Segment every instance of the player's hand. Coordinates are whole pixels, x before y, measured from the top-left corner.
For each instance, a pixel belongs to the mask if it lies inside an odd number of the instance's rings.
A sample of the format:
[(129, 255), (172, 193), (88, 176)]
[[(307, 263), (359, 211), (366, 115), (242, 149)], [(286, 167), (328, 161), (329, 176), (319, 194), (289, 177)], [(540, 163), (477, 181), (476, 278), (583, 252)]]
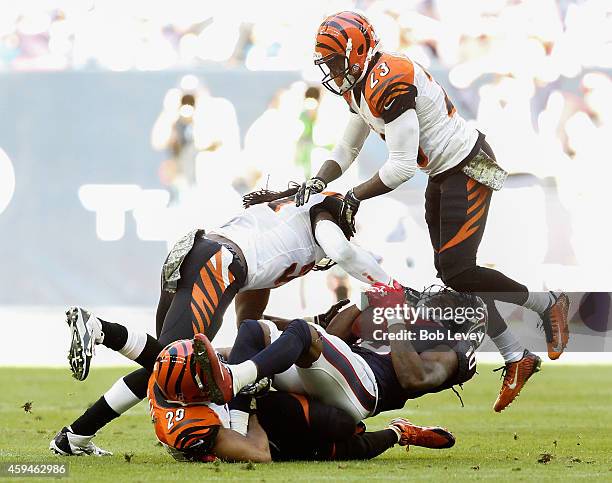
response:
[(352, 236), (356, 233), (355, 223), (355, 216), (358, 210), (360, 202), (354, 195), (353, 188), (346, 193), (341, 210), (339, 223), (344, 232)]
[(392, 285), (388, 285), (378, 282), (375, 283), (362, 293), (362, 297), (365, 297), (365, 306), (368, 307), (383, 308), (400, 306), (405, 303), (405, 294), (404, 287), (393, 279)]
[(304, 182), (301, 186), (296, 194), (295, 201), (297, 207), (301, 206), (308, 202), (311, 194), (316, 194), (321, 192), (327, 187), (327, 183), (321, 178), (317, 177), (312, 177), (312, 178)]
[(328, 311), (322, 314), (316, 315), (314, 318), (314, 323), (320, 326), (325, 329), (331, 321), (340, 311), (343, 307), (350, 303), (350, 300), (344, 299), (338, 302), (330, 307)]
[(245, 386), (240, 390), (238, 394), (241, 395), (249, 396), (253, 398), (262, 396), (267, 393), (268, 393), (272, 385), (272, 379), (269, 377), (264, 377), (259, 380)]

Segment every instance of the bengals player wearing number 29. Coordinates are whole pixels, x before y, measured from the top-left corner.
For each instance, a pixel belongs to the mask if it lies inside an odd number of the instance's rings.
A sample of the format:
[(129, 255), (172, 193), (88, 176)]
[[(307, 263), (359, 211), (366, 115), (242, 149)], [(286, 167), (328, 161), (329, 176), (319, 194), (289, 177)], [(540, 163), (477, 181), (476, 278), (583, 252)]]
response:
[(380, 170), (368, 180), (352, 189), (345, 195), (340, 221), (347, 230), (354, 230), (354, 217), (361, 201), (390, 192), (412, 177), (418, 167), (429, 176), (425, 197), (426, 216), (438, 277), (457, 291), (478, 293), (487, 303), (489, 315), (489, 334), (505, 359), (504, 379), (500, 393), (494, 406), (495, 411), (501, 411), (512, 402), (531, 375), (539, 370), (541, 359), (525, 348), (511, 332), (495, 307), (494, 299), (520, 305), (536, 311), (542, 320), (550, 359), (557, 359), (564, 350), (569, 338), (567, 319), (569, 300), (566, 294), (530, 293), (527, 287), (494, 270), (476, 264), (477, 251), (484, 232), (492, 192), (501, 188), (507, 173), (497, 165), (494, 154), (482, 133), (469, 126), (456, 110), (443, 88), (424, 68), (406, 56), (383, 51), (372, 24), (362, 15), (348, 10), (326, 17), (317, 31), (313, 62), (323, 71), (322, 84), (333, 93), (343, 97), (351, 113), (343, 136), (316, 176), (303, 183), (296, 197), (298, 205), (307, 202), (312, 194), (322, 192), (330, 182), (340, 177), (356, 158), (372, 129), (387, 143), (389, 157)]

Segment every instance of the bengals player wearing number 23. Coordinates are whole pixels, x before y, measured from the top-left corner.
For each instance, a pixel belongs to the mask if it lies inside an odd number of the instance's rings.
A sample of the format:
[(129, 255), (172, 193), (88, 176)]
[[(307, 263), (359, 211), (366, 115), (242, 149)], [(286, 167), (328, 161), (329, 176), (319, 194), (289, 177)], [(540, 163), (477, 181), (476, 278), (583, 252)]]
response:
[(565, 294), (532, 293), (525, 286), (492, 269), (478, 266), (476, 262), (477, 252), (486, 224), (492, 192), (501, 188), (507, 173), (498, 166), (493, 152), (482, 133), (469, 126), (459, 114), (443, 88), (427, 70), (406, 56), (383, 51), (373, 26), (364, 15), (350, 11), (343, 11), (325, 18), (316, 33), (314, 62), (323, 72), (322, 84), (329, 90), (345, 99), (351, 114), (343, 136), (315, 177), (304, 182), (296, 196), (296, 204), (306, 203), (312, 194), (322, 192), (330, 182), (341, 176), (357, 157), (370, 131), (375, 131), (387, 144), (389, 155), (382, 167), (368, 180), (356, 186), (345, 195), (339, 221), (345, 230), (354, 231), (354, 217), (361, 201), (390, 192), (412, 177), (418, 166), (429, 178), (425, 196), (426, 220), (434, 253), (434, 262), (439, 279), (457, 291), (477, 293), (486, 301), (489, 314), (489, 333), (505, 360), (504, 381), (494, 409), (500, 412), (512, 402), (531, 375), (539, 370), (540, 358), (526, 349), (508, 328), (495, 306), (494, 299), (523, 306), (538, 313), (542, 321), (550, 359), (557, 359), (564, 350), (569, 338), (567, 319), (569, 300)]

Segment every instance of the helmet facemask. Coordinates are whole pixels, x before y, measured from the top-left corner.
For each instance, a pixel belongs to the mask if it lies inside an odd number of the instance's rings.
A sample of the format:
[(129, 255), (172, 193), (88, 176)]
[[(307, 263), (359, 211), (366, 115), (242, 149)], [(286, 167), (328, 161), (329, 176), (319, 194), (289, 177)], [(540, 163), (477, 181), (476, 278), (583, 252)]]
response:
[(352, 47), (352, 42), (349, 38), (345, 55), (337, 52), (322, 57), (320, 53), (316, 52), (314, 62), (321, 70), (324, 76), (321, 82), (328, 90), (337, 95), (342, 95), (354, 87), (360, 78), (361, 70), (358, 65), (351, 66), (349, 60)]

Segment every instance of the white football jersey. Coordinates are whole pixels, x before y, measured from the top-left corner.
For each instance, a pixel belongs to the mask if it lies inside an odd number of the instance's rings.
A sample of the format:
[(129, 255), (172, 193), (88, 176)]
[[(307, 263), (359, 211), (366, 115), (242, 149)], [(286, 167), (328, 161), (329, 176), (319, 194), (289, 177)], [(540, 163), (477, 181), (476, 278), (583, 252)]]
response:
[(317, 194), (310, 197), (309, 202), (298, 208), (292, 199), (287, 198), (272, 202), (252, 206), (222, 226), (210, 231), (236, 243), (242, 249), (247, 265), (247, 281), (240, 291), (277, 287), (293, 279), (304, 275), (312, 269), (325, 255), (323, 251), (317, 244), (313, 234), (310, 215), (311, 208), (323, 202), (327, 195)]
[(458, 113), (444, 90), (424, 68), (404, 55), (398, 54), (382, 53), (368, 74), (360, 84), (343, 96), (352, 111), (356, 113), (377, 133), (384, 138), (385, 134), (385, 123), (391, 122), (407, 109), (415, 109), (419, 126), (419, 146), (417, 162), (420, 169), (430, 176), (435, 176), (455, 166), (468, 156), (478, 138), (478, 131), (468, 126), (466, 122)]

